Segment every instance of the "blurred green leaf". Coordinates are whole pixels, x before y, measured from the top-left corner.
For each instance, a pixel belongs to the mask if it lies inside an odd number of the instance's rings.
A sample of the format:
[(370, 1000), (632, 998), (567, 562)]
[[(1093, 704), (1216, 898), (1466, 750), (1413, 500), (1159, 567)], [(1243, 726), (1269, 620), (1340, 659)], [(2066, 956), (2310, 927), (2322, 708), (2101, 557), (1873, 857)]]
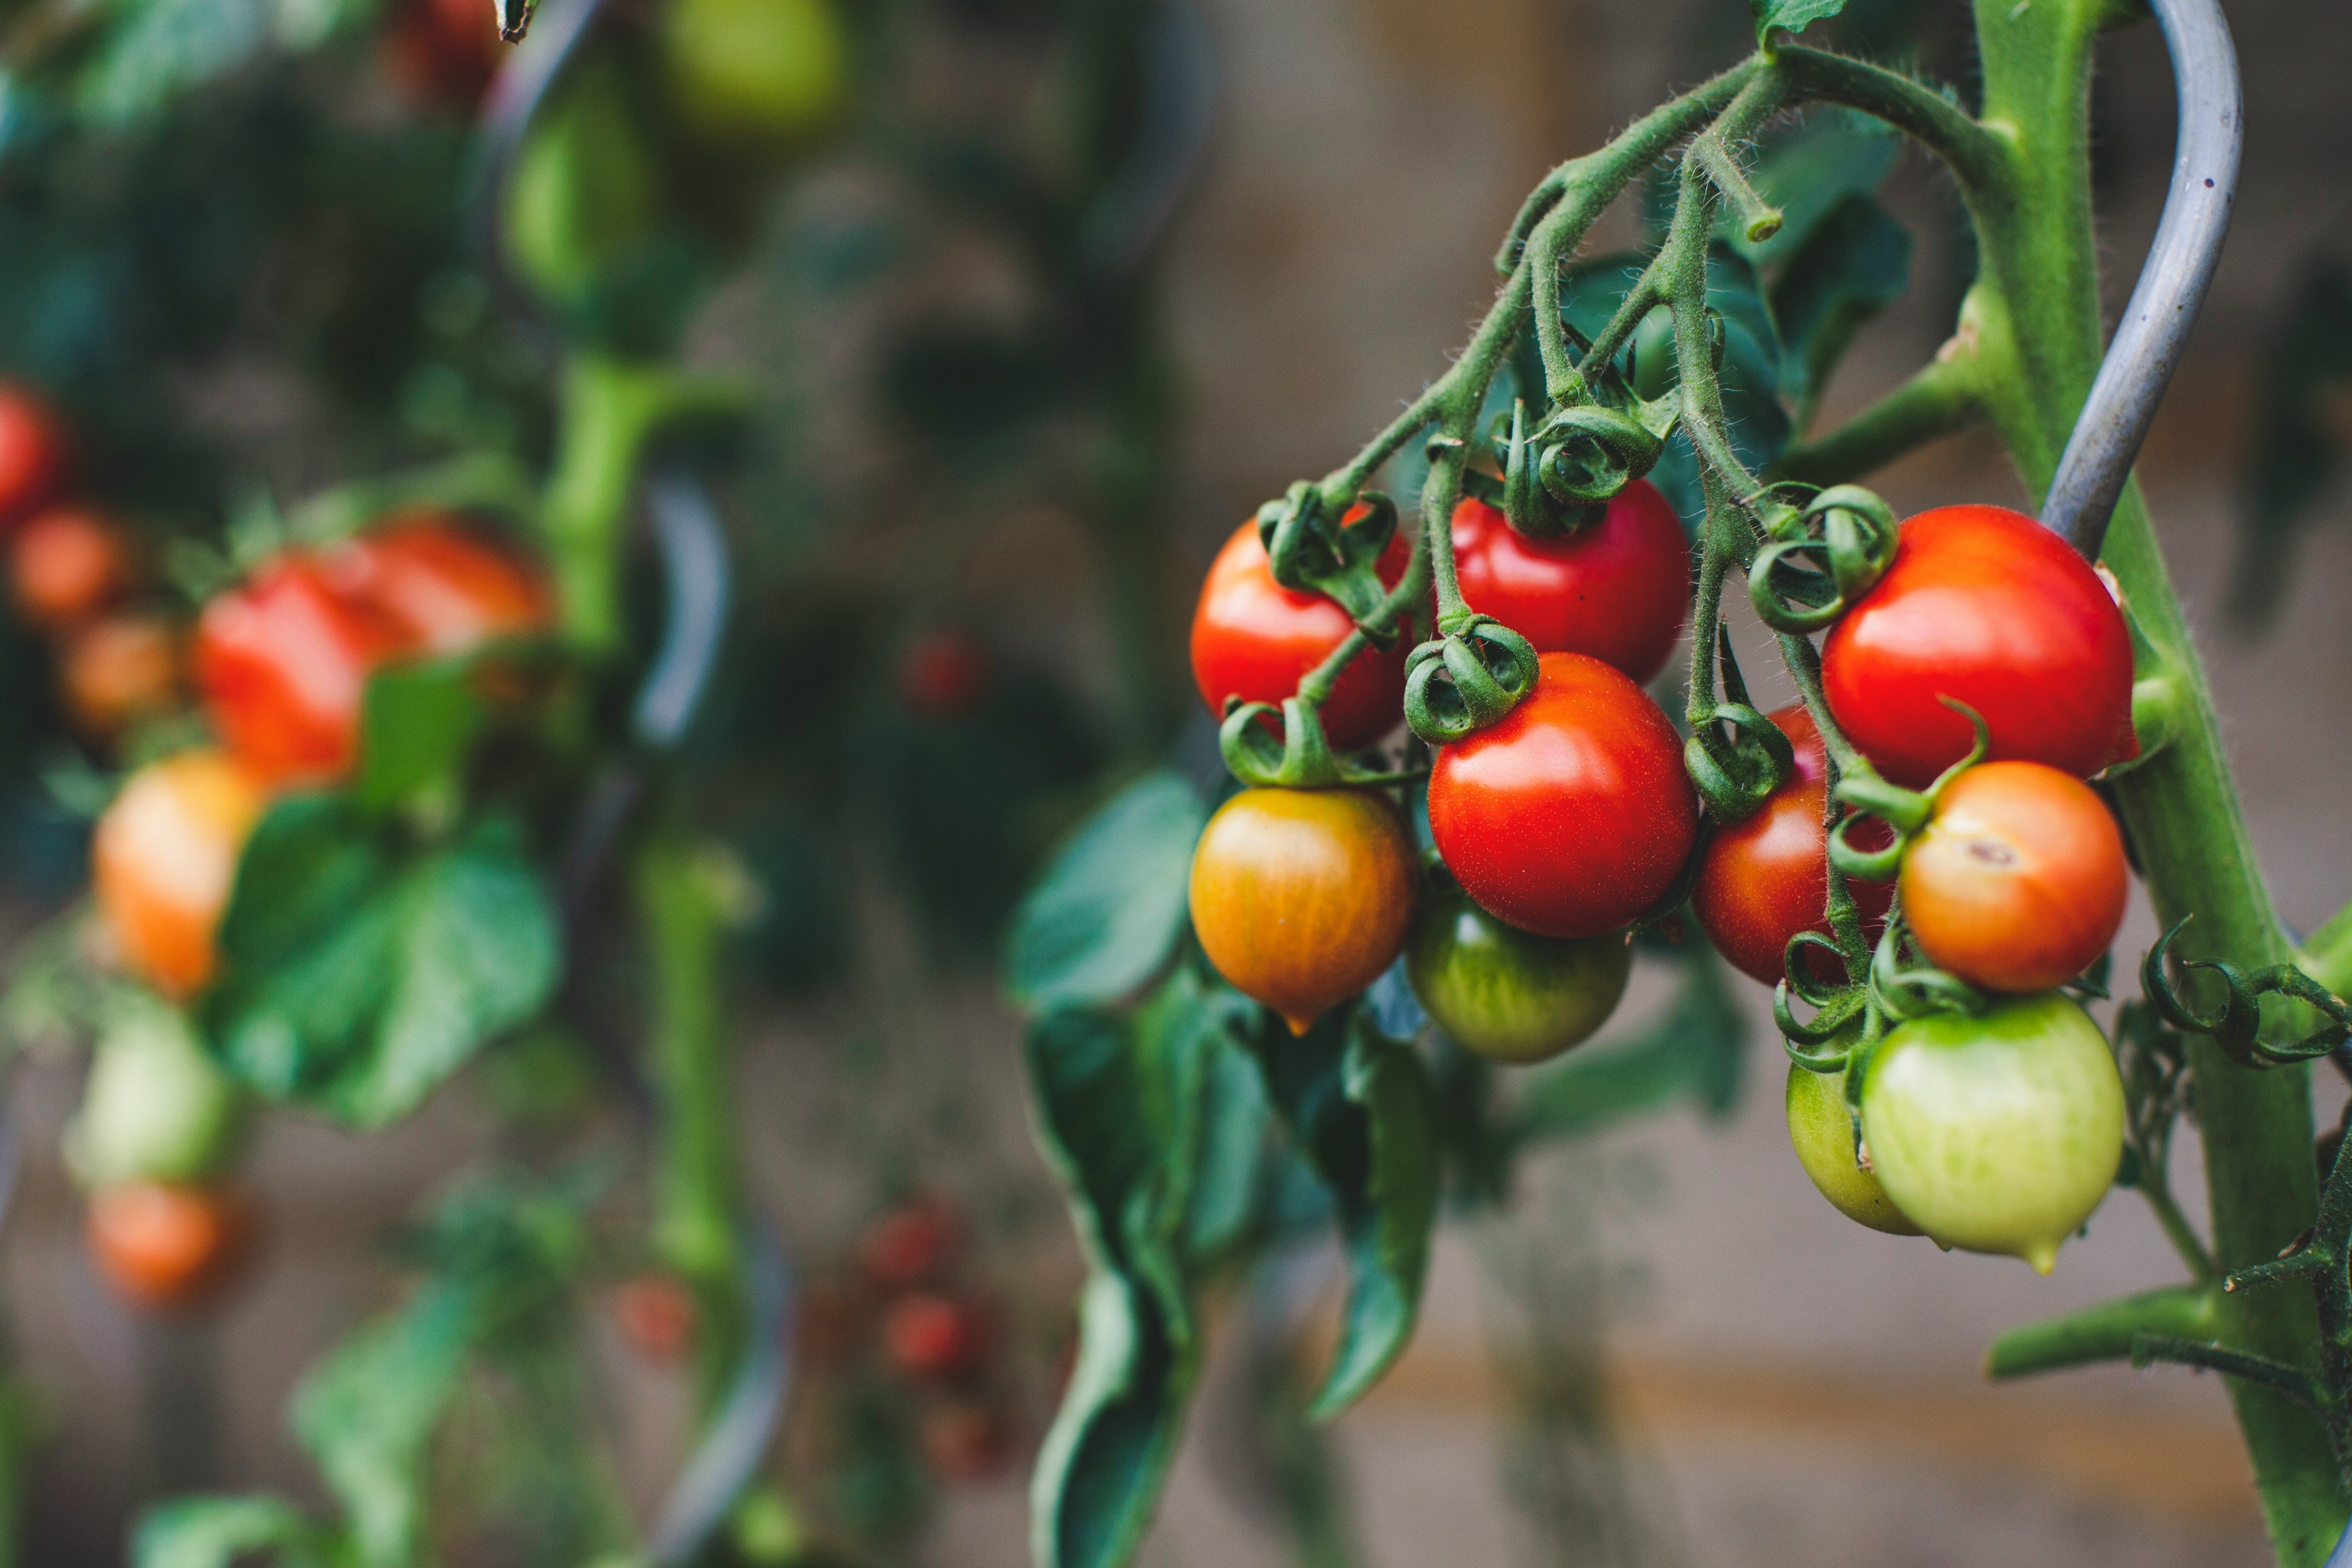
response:
[(2283, 310), (2257, 371), (2261, 409), (2241, 482), (2245, 497), (2230, 600), (2231, 617), (2242, 626), (2259, 625), (2273, 612), (2293, 561), (2299, 536), (2306, 529), (2343, 469), (2347, 448), (2352, 448), (2352, 268), (2331, 259), (2309, 266)]
[(73, 96), (78, 109), (99, 122), (120, 124), (156, 113), (182, 96), (237, 70), (272, 50), (306, 51), (374, 15), (376, 0), (111, 0), (99, 40), (77, 63)]
[(364, 691), (360, 735), (360, 761), (353, 792), (364, 809), (380, 812), (430, 789), (452, 788), (488, 716), (475, 689), (475, 662), (469, 655), (404, 663), (382, 669), (371, 677)]
[(175, 1500), (152, 1506), (140, 1517), (131, 1545), (131, 1568), (226, 1568), (260, 1553), (285, 1568), (309, 1568), (331, 1561), (325, 1532), (292, 1506), (270, 1497), (198, 1497)]
[(1143, 777), (1099, 809), (1061, 850), (1015, 912), (1005, 954), (1005, 981), (1016, 1003), (1032, 1011), (1109, 1003), (1133, 993), (1167, 962), (1189, 919), (1189, 873), (1192, 852), (1206, 818), (1206, 804), (1191, 781), (1164, 769)]
[(1845, 6), (1847, 0), (1750, 0), (1759, 42), (1764, 41), (1773, 28), (1784, 28), (1793, 34), (1801, 31), (1811, 23), (1836, 16)]
[(1899, 297), (1908, 284), (1913, 239), (1874, 198), (1851, 194), (1831, 208), (1773, 282), (1770, 298), (1772, 313), (1788, 350), (1783, 364), (1785, 390), (1795, 408), (1795, 429), (1808, 427), (1834, 367), (1863, 325)]
[(1204, 1043), (1201, 1146), (1185, 1222), (1184, 1254), (1193, 1269), (1208, 1267), (1232, 1253), (1259, 1228), (1269, 1174), (1267, 1140), (1274, 1123), (1258, 1066), (1227, 1033), (1219, 1032)]
[(1681, 987), (1663, 1017), (1632, 1039), (1598, 1048), (1586, 1047), (1529, 1075), (1510, 1117), (1515, 1141), (1523, 1143), (1586, 1134), (1689, 1099), (1712, 1116), (1727, 1115), (1737, 1103), (1744, 1077), (1748, 1024), (1725, 980), (1723, 963), (1709, 950), (1694, 946), (1680, 950), (1687, 955)]
[(1902, 145), (1899, 136), (1878, 120), (1857, 111), (1829, 106), (1809, 112), (1804, 120), (1767, 135), (1747, 172), (1759, 195), (1782, 212), (1782, 226), (1768, 239), (1750, 242), (1727, 216), (1719, 225), (1718, 236), (1760, 270), (1784, 264), (1807, 246), (1821, 226), (1851, 197), (1874, 195), (1891, 172)]

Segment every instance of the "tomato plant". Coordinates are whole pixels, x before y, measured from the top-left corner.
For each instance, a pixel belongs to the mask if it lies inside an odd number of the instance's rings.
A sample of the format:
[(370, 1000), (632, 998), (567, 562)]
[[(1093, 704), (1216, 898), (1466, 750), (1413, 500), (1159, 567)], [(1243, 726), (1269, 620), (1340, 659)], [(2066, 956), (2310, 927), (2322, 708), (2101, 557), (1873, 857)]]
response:
[(130, 1303), (163, 1314), (185, 1312), (206, 1305), (231, 1282), (252, 1241), (252, 1224), (246, 1198), (234, 1189), (134, 1181), (100, 1189), (88, 1201), (86, 1230), (91, 1253), (104, 1277)]
[(464, 652), (488, 641), (546, 629), (552, 616), (550, 591), (541, 571), (509, 549), (491, 544), (454, 517), (420, 514), (393, 517), (322, 555), (320, 573), (341, 596), (365, 602), (398, 628), (401, 650), (439, 654)]
[(407, 629), (357, 594), (310, 556), (290, 555), (267, 565), (249, 582), (213, 599), (199, 619), (193, 657), (193, 674), (216, 733), (237, 759), (268, 781), (300, 783), (329, 780), (347, 771), (356, 754), (361, 704), (369, 677), (384, 663), (412, 646)]
[(70, 634), (59, 652), (61, 694), (69, 716), (83, 733), (95, 740), (108, 741), (141, 720), (161, 717), (177, 705), (182, 692), (183, 637), (178, 628), (156, 615), (128, 612), (100, 617)]
[(1605, 1023), (1622, 997), (1632, 968), (1632, 946), (1622, 937), (1555, 938), (1533, 935), (1507, 925), (1472, 902), (1450, 878), (1439, 873), (1424, 889), (1406, 949), (1412, 988), (1430, 1015), (1456, 1042), (1476, 1054), (1499, 1062), (1524, 1063), (1545, 1061), (1583, 1041)]
[(9, 542), (11, 589), (16, 604), (31, 624), (53, 632), (73, 627), (105, 608), (126, 586), (130, 565), (120, 530), (110, 520), (85, 507), (66, 507), (41, 511), (21, 524)]
[(1539, 651), (1583, 653), (1611, 664), (1639, 683), (1647, 683), (1664, 666), (1683, 626), (1690, 594), (1690, 558), (1680, 523), (1654, 486), (1636, 480), (1610, 500), (1599, 519), (1555, 539), (1528, 538), (1511, 528), (1502, 511), (1475, 497), (1465, 497), (1454, 513), (1453, 541), (1462, 598), (1473, 610), (1492, 616), (1523, 635)]

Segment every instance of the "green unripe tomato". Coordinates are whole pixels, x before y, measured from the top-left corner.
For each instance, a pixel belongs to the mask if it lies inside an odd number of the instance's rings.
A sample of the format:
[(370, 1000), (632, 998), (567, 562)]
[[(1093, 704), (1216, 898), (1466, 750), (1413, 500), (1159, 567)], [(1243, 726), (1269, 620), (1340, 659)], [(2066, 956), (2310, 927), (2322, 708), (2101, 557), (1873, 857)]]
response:
[(1632, 963), (1631, 946), (1621, 936), (1572, 939), (1544, 937), (1510, 926), (1475, 904), (1448, 875), (1433, 874), (1417, 912), (1405, 953), (1412, 989), (1430, 1016), (1466, 1050), (1496, 1062), (1525, 1065), (1556, 1056), (1592, 1035), (1611, 1016), (1625, 991)]
[(587, 62), (535, 124), (517, 154), (507, 189), (503, 214), (507, 251), (517, 274), (552, 301), (575, 302), (592, 290), (603, 270), (655, 231), (659, 218), (656, 167), (617, 67), (602, 60)]
[(838, 113), (847, 81), (846, 45), (830, 0), (670, 0), (661, 16), (659, 43), (665, 76), (681, 121), (697, 134), (717, 141), (787, 142), (821, 129)]
[(81, 1104), (63, 1137), (67, 1165), (84, 1186), (94, 1189), (142, 1180), (178, 1184), (200, 1182), (218, 1174), (236, 1155), (245, 1123), (243, 1092), (206, 1055), (181, 1013), (156, 1001), (131, 1002), (109, 1023), (94, 1055)]
[(1871, 1166), (1895, 1206), (1940, 1244), (1972, 1251), (2018, 1256), (2046, 1274), (2062, 1242), (2083, 1225), (2112, 1185), (2123, 1149), (2126, 1095), (2103, 1033), (2071, 999), (2053, 992), (1997, 1004), (1981, 1015), (1937, 1014), (1903, 1023), (1887, 1036), (1871, 1064), (1862, 1096), (1862, 1118)]
[(1894, 1236), (1917, 1236), (1923, 1232), (1895, 1206), (1875, 1175), (1858, 1164), (1851, 1115), (1844, 1101), (1845, 1073), (1822, 1074), (1791, 1062), (1785, 1092), (1785, 1116), (1791, 1143), (1800, 1164), (1817, 1189), (1843, 1215), (1864, 1226)]

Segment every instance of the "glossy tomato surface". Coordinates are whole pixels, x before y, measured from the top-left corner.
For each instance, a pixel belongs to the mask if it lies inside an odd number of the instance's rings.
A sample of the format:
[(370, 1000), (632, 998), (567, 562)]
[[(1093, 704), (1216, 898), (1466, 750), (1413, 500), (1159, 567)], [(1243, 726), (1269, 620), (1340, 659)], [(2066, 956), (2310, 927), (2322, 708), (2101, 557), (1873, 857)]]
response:
[(216, 751), (185, 751), (148, 765), (135, 772), (99, 820), (91, 841), (95, 903), (127, 967), (169, 997), (187, 996), (208, 984), (216, 965), (215, 936), (231, 894), (239, 855), (263, 809), (262, 793), (247, 769)]
[(311, 783), (331, 780), (348, 770), (356, 754), (362, 704), (367, 679), (383, 663), (415, 647), (414, 632), (367, 601), (337, 586), (314, 558), (290, 554), (263, 568), (248, 584), (215, 597), (200, 617), (194, 653), (195, 678), (216, 733), (236, 756), (267, 781)]
[[(1823, 909), (1827, 896), (1827, 754), (1811, 716), (1801, 704), (1768, 716), (1790, 738), (1796, 765), (1779, 789), (1749, 817), (1718, 830), (1707, 842), (1693, 888), (1693, 910), (1710, 940), (1733, 967), (1769, 987), (1782, 980), (1787, 944), (1801, 932), (1830, 933)], [(1893, 883), (1852, 882), (1848, 885), (1864, 922), (1865, 935), (1874, 941), (1893, 897)], [(1881, 848), (1890, 838), (1883, 823), (1865, 823), (1853, 834), (1858, 847)], [(1828, 984), (1843, 978), (1827, 955), (1809, 956), (1809, 972)]]
[(1984, 988), (2010, 992), (2044, 991), (2076, 977), (2110, 948), (2125, 913), (2129, 878), (2121, 835), (2105, 805), (2089, 786), (2069, 774), (2032, 762), (1985, 763), (1963, 772), (1941, 793), (1934, 818), (1906, 851), (1901, 883), (1906, 922), (1927, 957), (1937, 966)]
[(159, 717), (177, 705), (181, 696), (183, 650), (182, 630), (161, 617), (129, 612), (103, 616), (71, 632), (60, 651), (60, 682), (67, 712), (79, 730), (94, 740), (110, 740), (134, 723)]
[(1483, 907), (1520, 929), (1558, 937), (1595, 936), (1627, 926), (1667, 893), (1696, 844), (1699, 804), (1683, 765), (1682, 740), (1667, 717), (1629, 677), (1598, 660), (1577, 653), (1542, 654), (1537, 688), (1499, 723), (1439, 750), (1429, 780), (1428, 810), (1438, 850), (1463, 889)]
[(1549, 1059), (1589, 1038), (1608, 1019), (1622, 997), (1632, 967), (1632, 946), (1619, 935), (1572, 940), (1541, 936), (1512, 927), (1477, 906), (1448, 876), (1439, 873), (1425, 888), (1405, 953), (1412, 988), (1432, 1018), (1464, 1049), (1492, 1061), (1520, 1065)]
[(340, 594), (369, 602), (396, 627), (407, 646), (430, 654), (457, 653), (496, 638), (543, 630), (552, 614), (550, 590), (538, 570), (452, 517), (415, 515), (395, 519), (327, 551), (320, 559), (320, 572)]
[(1984, 1014), (1938, 1013), (1905, 1022), (1887, 1035), (1872, 1063), (1861, 1098), (1863, 1128), (1874, 1171), (1898, 1209), (1940, 1244), (1971, 1251), (2017, 1256), (2046, 1274), (2061, 1244), (2082, 1227), (2111, 1186), (2121, 1158), (2126, 1105), (2123, 1086), (2105, 1038), (2084, 1013), (2061, 994), (2000, 1001)]
[(228, 1282), (246, 1252), (251, 1231), (247, 1206), (240, 1194), (224, 1188), (142, 1181), (104, 1188), (91, 1195), (86, 1212), (86, 1235), (94, 1258), (106, 1280), (131, 1303), (155, 1312), (180, 1312), (204, 1306)]
[(55, 497), (66, 477), (68, 458), (62, 425), (42, 397), (22, 385), (0, 382), (0, 533), (14, 528)]
[(1821, 1194), (1843, 1215), (1864, 1226), (1890, 1235), (1915, 1236), (1923, 1233), (1894, 1204), (1874, 1174), (1859, 1164), (1852, 1118), (1844, 1101), (1845, 1073), (1821, 1074), (1791, 1062), (1784, 1093), (1784, 1113), (1791, 1144), (1801, 1168)]
[(1575, 652), (1601, 659), (1639, 682), (1647, 682), (1663, 669), (1680, 634), (1691, 592), (1689, 551), (1679, 522), (1661, 494), (1646, 481), (1634, 481), (1608, 504), (1601, 519), (1557, 540), (1530, 540), (1510, 528), (1503, 512), (1475, 498), (1465, 498), (1454, 513), (1453, 536), (1460, 590), (1469, 608), (1493, 617), (1528, 638), (1539, 652)]
[(1416, 858), (1404, 821), (1386, 798), (1360, 789), (1297, 789), (1260, 788), (1236, 794), (1212, 817), (1196, 847), (1190, 884), (1191, 913), (1205, 954), (1234, 988), (1279, 1013), (1296, 1031), (1304, 1032), (1323, 1011), (1370, 986), (1400, 955), (1412, 918), (1418, 882)]
[[(1202, 588), (1191, 634), (1191, 663), (1201, 696), (1213, 714), (1222, 716), (1227, 697), (1278, 704), (1349, 634), (1354, 622), (1337, 602), (1318, 593), (1293, 591), (1276, 583), (1254, 520), (1237, 528), (1213, 563)], [(1342, 751), (1369, 746), (1401, 723), (1407, 637), (1389, 650), (1367, 649), (1342, 674), (1320, 713), (1327, 738)], [(1380, 576), (1391, 587), (1402, 577), (1411, 550), (1400, 534), (1381, 557)]]
[(43, 509), (23, 524), (10, 542), (10, 571), (13, 600), (29, 623), (53, 632), (73, 627), (105, 608), (121, 592), (129, 578), (129, 552), (118, 525), (89, 507), (76, 506)]
[(2084, 778), (2135, 752), (2130, 727), (2132, 655), (2125, 619), (2103, 580), (2062, 540), (2030, 517), (1998, 507), (1969, 505), (1922, 512), (1901, 525), (1898, 548), (1888, 571), (1837, 623), (1824, 644), (1822, 678), (1830, 707), (1846, 735), (1892, 781), (1920, 789), (1966, 756), (1974, 739), (1970, 723), (1938, 699), (1949, 697), (1976, 709), (1990, 728), (1991, 758), (2038, 761)]

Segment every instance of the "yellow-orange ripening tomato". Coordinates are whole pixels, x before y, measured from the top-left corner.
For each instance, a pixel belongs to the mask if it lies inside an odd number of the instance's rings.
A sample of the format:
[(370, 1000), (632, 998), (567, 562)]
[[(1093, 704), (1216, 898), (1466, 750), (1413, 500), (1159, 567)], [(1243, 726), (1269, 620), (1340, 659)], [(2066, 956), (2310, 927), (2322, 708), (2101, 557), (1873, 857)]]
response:
[(168, 996), (187, 996), (209, 983), (216, 963), (215, 935), (231, 894), (239, 855), (264, 807), (262, 792), (246, 769), (218, 752), (196, 748), (152, 763), (134, 774), (97, 823), (93, 842), (93, 879), (96, 902), (127, 967)]
[(1209, 958), (1234, 987), (1277, 1012), (1300, 1033), (1323, 1011), (1370, 985), (1395, 959), (1403, 946), (1413, 908), (1417, 861), (1404, 823), (1386, 799), (1363, 789), (1258, 788), (1235, 795), (1211, 819), (1196, 848), (1191, 879), (1191, 908), (1196, 931)]
[(1906, 850), (1900, 882), (1903, 913), (1924, 955), (1937, 967), (1986, 989), (2020, 994), (2050, 989), (2079, 975), (2108, 949), (2122, 921), (2127, 892), (2127, 867), (2120, 833), (2104, 803), (2085, 783), (2054, 768), (2032, 762), (1991, 762), (1969, 769), (1946, 787), (1930, 822)]
[(28, 623), (53, 632), (72, 628), (105, 609), (122, 591), (130, 574), (129, 552), (119, 527), (87, 506), (50, 507), (25, 522), (10, 542), (11, 589), (16, 604)]
[(90, 1196), (86, 1215), (86, 1237), (100, 1270), (126, 1301), (147, 1311), (170, 1313), (192, 1311), (208, 1304), (232, 1279), (247, 1254), (252, 1231), (249, 1209), (241, 1193), (227, 1188), (136, 1181), (101, 1189)]
[(77, 729), (94, 741), (110, 741), (133, 724), (160, 717), (178, 705), (182, 696), (183, 635), (178, 628), (160, 617), (134, 612), (103, 616), (69, 634), (59, 653), (60, 688), (66, 708)]

